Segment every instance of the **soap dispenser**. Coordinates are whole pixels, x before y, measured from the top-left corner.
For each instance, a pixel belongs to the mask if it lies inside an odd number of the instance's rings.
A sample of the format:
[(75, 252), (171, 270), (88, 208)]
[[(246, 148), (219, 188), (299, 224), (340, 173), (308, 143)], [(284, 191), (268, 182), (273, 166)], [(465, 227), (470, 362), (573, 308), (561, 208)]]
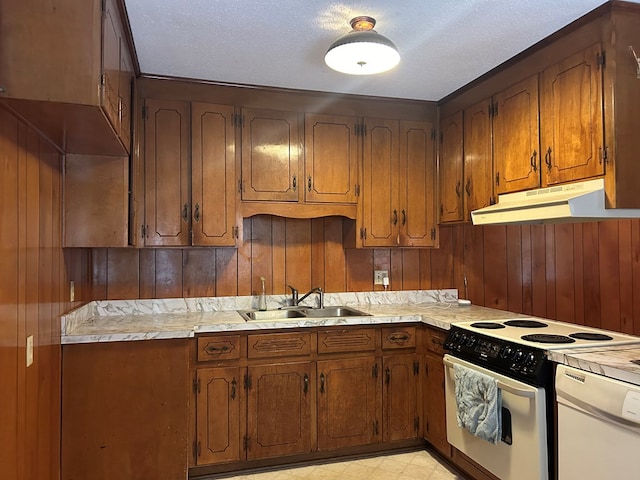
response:
[(258, 305), (258, 310), (262, 311), (266, 311), (267, 309), (266, 293), (265, 284), (265, 277), (261, 276), (260, 278), (261, 284), (261, 292), (259, 296)]

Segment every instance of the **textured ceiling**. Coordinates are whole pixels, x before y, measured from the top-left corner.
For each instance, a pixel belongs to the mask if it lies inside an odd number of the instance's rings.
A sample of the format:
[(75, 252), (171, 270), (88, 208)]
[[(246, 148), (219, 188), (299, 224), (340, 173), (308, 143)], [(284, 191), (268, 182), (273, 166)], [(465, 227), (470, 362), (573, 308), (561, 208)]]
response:
[[(343, 2), (312, 0), (125, 0), (142, 73), (243, 84), (426, 100), (438, 100), (603, 3), (603, 0), (378, 0)], [(375, 30), (391, 39), (400, 51), (401, 61), (394, 71), (374, 76), (356, 77), (334, 72), (324, 64), (324, 53), (333, 40), (350, 31), (349, 19), (359, 15), (373, 16), (377, 22)]]

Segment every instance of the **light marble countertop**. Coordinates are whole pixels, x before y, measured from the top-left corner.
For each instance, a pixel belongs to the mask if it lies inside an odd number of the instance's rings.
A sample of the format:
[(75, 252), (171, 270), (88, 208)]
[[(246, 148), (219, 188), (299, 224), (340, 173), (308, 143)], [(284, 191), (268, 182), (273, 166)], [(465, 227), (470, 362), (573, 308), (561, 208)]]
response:
[[(422, 322), (448, 331), (452, 322), (463, 321), (519, 318), (527, 316), (478, 306), (458, 306), (456, 290), (435, 290), (430, 291), (371, 292), (325, 294), (325, 306), (345, 305), (353, 307), (371, 316), (327, 318), (296, 318), (277, 321), (245, 321), (236, 310), (251, 310), (255, 305), (255, 297), (218, 297), (194, 299), (179, 299), (93, 302), (62, 317), (62, 344), (106, 342), (193, 337), (196, 333), (204, 333), (344, 325)], [(269, 310), (286, 304), (286, 296), (269, 296)]]
[[(154, 339), (189, 338), (201, 333), (278, 329), (344, 325), (359, 325), (405, 323), (422, 323), (446, 330), (454, 323), (481, 320), (500, 320), (532, 317), (511, 312), (472, 305), (460, 306), (457, 302), (457, 290), (439, 290), (386, 292), (368, 292), (325, 294), (325, 306), (351, 306), (371, 316), (328, 318), (296, 318), (278, 321), (245, 321), (238, 311), (255, 309), (258, 297), (224, 297), (92, 302), (61, 317), (62, 344), (110, 342)], [(638, 345), (552, 350), (547, 352), (548, 357), (553, 361), (640, 386), (640, 364), (632, 362), (640, 359), (640, 336)], [(268, 309), (276, 309), (286, 304), (287, 296), (268, 296)]]
[(587, 348), (582, 348), (578, 350), (557, 350), (548, 352), (548, 356), (552, 361), (626, 382), (636, 385), (640, 385), (640, 343), (637, 345), (624, 345), (605, 348), (601, 347)]

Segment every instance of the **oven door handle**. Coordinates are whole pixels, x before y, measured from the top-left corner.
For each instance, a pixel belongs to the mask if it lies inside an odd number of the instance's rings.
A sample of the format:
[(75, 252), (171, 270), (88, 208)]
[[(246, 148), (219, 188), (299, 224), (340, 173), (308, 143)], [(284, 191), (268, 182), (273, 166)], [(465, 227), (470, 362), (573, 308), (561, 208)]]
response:
[[(517, 396), (528, 398), (534, 398), (536, 392), (522, 389), (508, 385), (501, 381), (497, 381), (497, 387), (500, 389), (510, 393)], [(454, 363), (447, 359), (443, 359), (443, 362), (446, 367), (453, 368)]]

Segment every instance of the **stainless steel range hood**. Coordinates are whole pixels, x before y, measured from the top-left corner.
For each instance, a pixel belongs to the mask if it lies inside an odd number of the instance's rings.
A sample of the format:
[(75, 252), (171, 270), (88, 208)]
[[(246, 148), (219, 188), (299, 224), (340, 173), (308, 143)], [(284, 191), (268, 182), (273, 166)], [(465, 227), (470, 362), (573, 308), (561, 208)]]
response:
[(502, 224), (524, 224), (561, 223), (595, 221), (620, 218), (640, 218), (640, 209), (605, 209), (604, 178), (521, 192), (499, 195), (497, 204), (471, 212), (473, 225)]

